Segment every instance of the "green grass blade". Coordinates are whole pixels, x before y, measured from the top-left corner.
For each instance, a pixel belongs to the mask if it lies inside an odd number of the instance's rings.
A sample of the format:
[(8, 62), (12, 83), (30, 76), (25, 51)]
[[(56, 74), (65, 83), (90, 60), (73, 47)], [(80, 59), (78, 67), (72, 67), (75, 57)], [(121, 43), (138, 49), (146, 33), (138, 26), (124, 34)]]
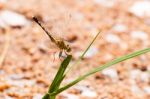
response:
[(47, 93), (41, 98), (44, 99), (49, 99), (50, 95)]
[(79, 77), (75, 80), (63, 87), (52, 93), (49, 94), (51, 95), (56, 95), (65, 90), (69, 88), (82, 80), (91, 75), (95, 73), (103, 70), (113, 65), (121, 62), (134, 57), (144, 54), (148, 52), (150, 52), (150, 48), (146, 48), (146, 49), (138, 51), (131, 53), (132, 54), (125, 55), (112, 61), (105, 64), (99, 67), (94, 69), (87, 73), (82, 76)]
[(56, 76), (55, 76), (53, 81), (50, 87), (49, 88), (48, 93), (47, 93), (44, 95), (42, 99), (55, 99), (56, 96), (55, 95), (51, 96), (49, 93), (51, 93), (57, 90), (59, 87), (61, 83), (65, 77), (64, 73), (66, 69), (72, 58), (72, 55), (68, 55), (61, 64), (57, 73)]
[(64, 77), (64, 73), (68, 65), (71, 60), (72, 56), (70, 55), (68, 55), (67, 58), (65, 58), (63, 62), (62, 62), (58, 71), (50, 87), (48, 92), (50, 93), (56, 90), (59, 86), (65, 76)]

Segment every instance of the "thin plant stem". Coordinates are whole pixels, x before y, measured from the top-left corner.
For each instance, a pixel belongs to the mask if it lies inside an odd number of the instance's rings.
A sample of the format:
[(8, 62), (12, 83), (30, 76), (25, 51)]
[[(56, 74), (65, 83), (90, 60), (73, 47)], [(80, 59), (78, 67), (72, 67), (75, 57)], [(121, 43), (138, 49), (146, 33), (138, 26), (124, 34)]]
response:
[(77, 66), (81, 61), (87, 52), (94, 42), (98, 36), (101, 32), (99, 31), (89, 45), (83, 53), (73, 65), (69, 67), (67, 71), (66, 70), (65, 75), (70, 71), (71, 71), (72, 68), (73, 70), (73, 67)]

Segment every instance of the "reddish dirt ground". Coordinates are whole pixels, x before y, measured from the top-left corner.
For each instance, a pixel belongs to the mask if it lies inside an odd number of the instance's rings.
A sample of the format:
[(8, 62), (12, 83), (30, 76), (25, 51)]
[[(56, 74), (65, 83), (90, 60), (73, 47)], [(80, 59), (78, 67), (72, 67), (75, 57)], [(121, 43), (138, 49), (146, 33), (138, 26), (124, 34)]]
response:
[[(32, 19), (33, 16), (36, 16), (51, 33), (55, 36), (64, 38), (71, 45), (73, 58), (71, 64), (76, 61), (81, 54), (87, 47), (98, 31), (102, 31), (100, 35), (88, 52), (81, 64), (73, 69), (64, 80), (63, 85), (68, 83), (86, 72), (118, 57), (138, 50), (150, 47), (150, 15), (147, 11), (150, 7), (146, 7), (150, 4), (149, 0), (76, 0), (7, 0), (0, 0), (0, 99), (40, 99), (46, 93), (51, 82), (62, 60), (59, 59), (58, 54), (59, 50), (52, 44), (48, 37), (44, 32)], [(120, 63), (93, 75), (67, 90), (58, 95), (57, 99), (150, 99), (150, 53), (148, 53), (121, 63)], [(138, 8), (136, 4), (137, 2), (144, 5), (144, 7)], [(57, 52), (54, 59), (54, 53)]]

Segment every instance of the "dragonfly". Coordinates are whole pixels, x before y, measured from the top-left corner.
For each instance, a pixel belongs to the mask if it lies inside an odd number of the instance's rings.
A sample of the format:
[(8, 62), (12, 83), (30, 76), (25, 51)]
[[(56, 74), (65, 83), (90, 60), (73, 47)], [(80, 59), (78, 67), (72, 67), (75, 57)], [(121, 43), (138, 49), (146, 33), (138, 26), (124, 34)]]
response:
[(55, 44), (60, 50), (59, 54), (59, 58), (62, 57), (63, 52), (65, 52), (66, 56), (67, 55), (71, 52), (71, 48), (69, 44), (65, 44), (67, 43), (62, 39), (56, 39), (55, 36), (54, 38), (52, 34), (47, 31), (44, 27), (43, 25), (42, 27), (42, 25), (36, 17), (34, 15), (33, 19), (44, 31), (48, 36), (50, 38), (51, 42)]

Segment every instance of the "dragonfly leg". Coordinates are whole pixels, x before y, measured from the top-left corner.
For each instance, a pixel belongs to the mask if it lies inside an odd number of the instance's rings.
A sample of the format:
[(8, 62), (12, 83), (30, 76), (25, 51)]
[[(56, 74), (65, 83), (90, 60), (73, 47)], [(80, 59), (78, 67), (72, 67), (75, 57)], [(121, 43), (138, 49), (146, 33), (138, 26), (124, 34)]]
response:
[(68, 53), (65, 51), (64, 51), (67, 56), (68, 56)]
[(61, 59), (63, 51), (62, 49), (59, 53), (59, 59)]

